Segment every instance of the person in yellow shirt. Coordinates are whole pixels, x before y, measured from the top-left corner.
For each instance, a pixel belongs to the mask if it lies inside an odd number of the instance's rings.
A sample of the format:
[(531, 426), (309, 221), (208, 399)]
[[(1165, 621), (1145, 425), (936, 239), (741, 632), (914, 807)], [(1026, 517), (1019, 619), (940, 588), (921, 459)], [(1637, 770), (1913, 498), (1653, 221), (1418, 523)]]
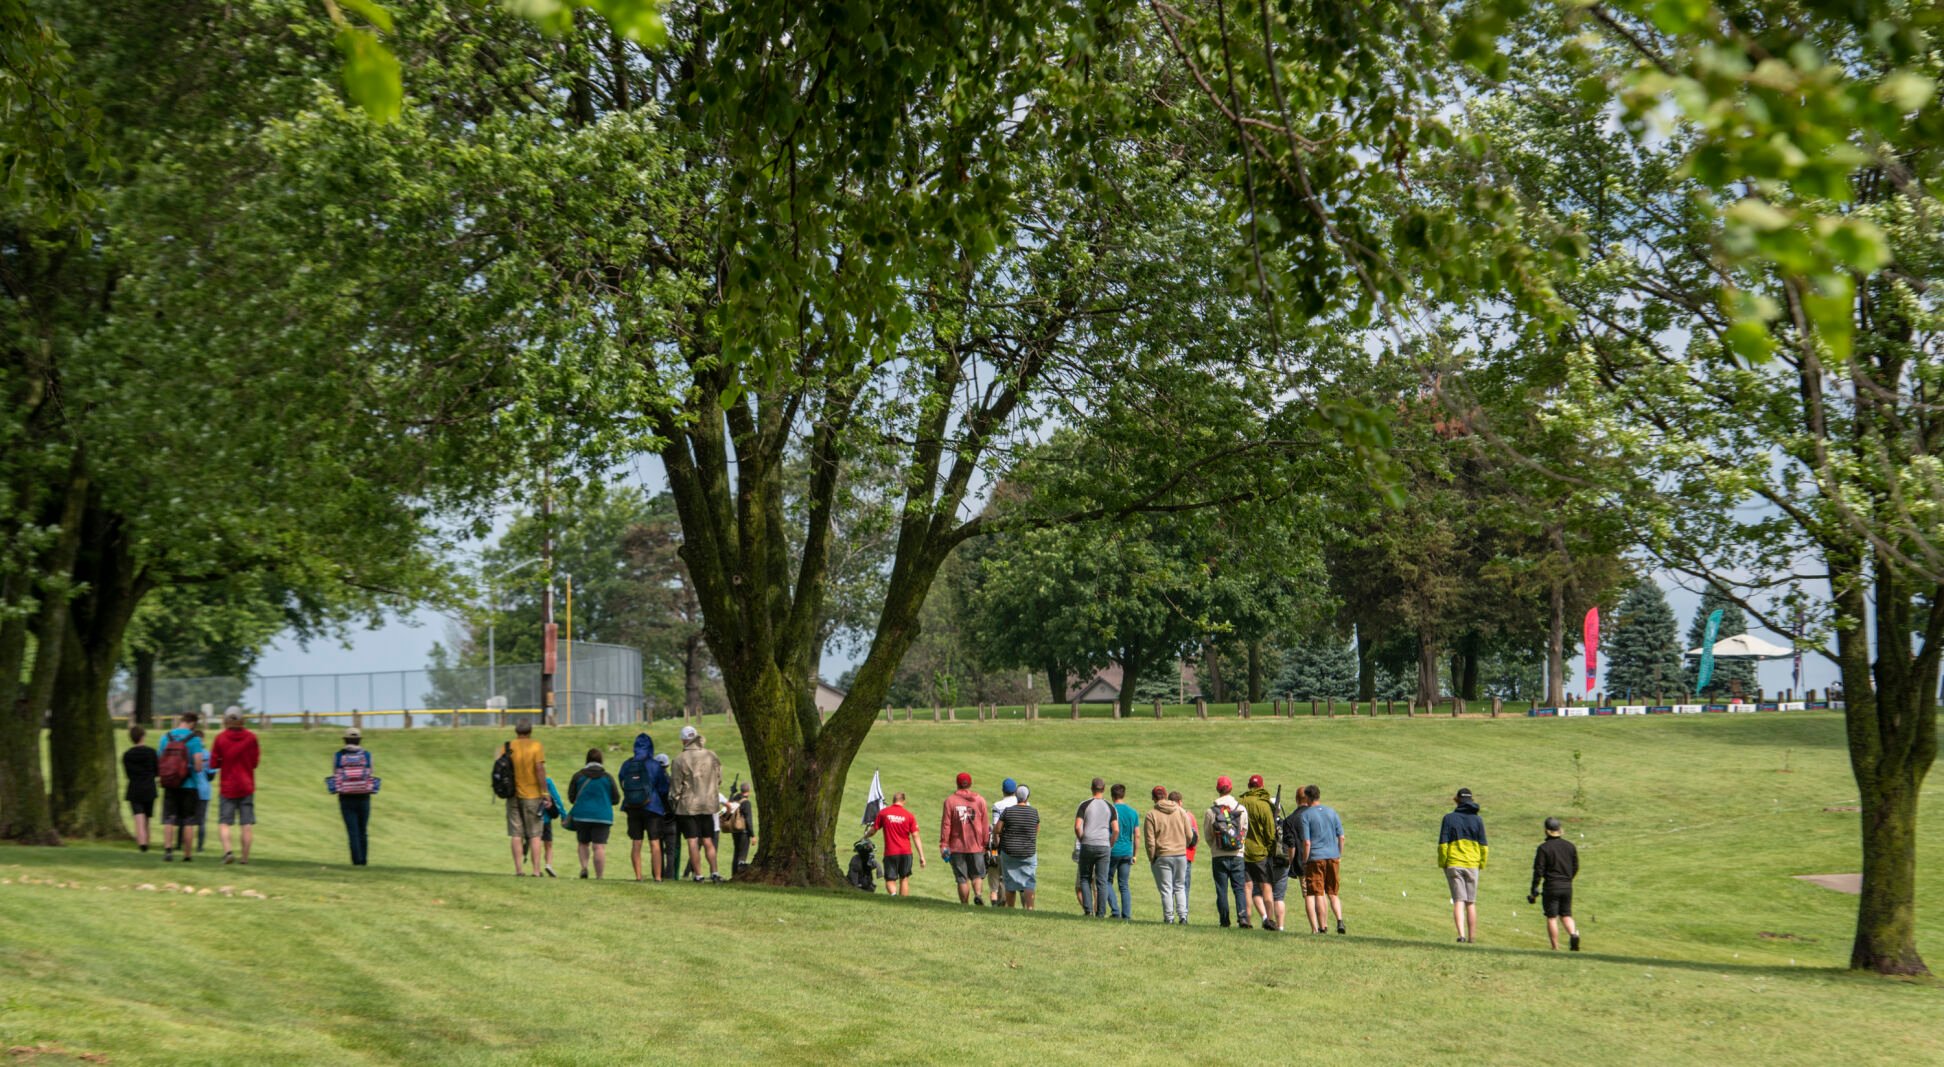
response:
[(532, 737), (532, 721), (523, 717), (516, 722), (516, 738), (507, 744), (507, 752), (514, 768), (515, 794), (506, 799), (507, 831), (516, 877), (525, 874), (524, 858), (530, 856), (532, 877), (544, 876), (543, 844), (544, 810), (548, 801), (547, 780), (543, 745)]

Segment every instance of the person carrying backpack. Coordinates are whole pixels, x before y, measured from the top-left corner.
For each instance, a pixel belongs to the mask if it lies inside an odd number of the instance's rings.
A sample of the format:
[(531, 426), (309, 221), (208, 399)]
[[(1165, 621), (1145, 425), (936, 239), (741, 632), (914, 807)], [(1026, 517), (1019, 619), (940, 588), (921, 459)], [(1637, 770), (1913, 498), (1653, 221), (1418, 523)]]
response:
[(605, 771), (602, 751), (597, 747), (588, 749), (586, 765), (570, 780), (567, 797), (569, 805), (567, 817), (576, 832), (582, 879), (588, 878), (590, 853), (595, 879), (604, 878), (607, 845), (614, 819), (614, 810), (624, 799), (620, 784)]
[(657, 759), (652, 738), (644, 731), (635, 738), (632, 756), (621, 764), (617, 778), (622, 792), (622, 810), (626, 815), (632, 867), (637, 882), (644, 881), (643, 856), (644, 840), (648, 843), (650, 870), (654, 881), (661, 882), (662, 828), (661, 823), (666, 811), (662, 798), (667, 788), (667, 774)]
[(749, 866), (749, 858), (756, 830), (755, 813), (750, 783), (738, 783), (732, 786), (729, 796), (729, 806), (723, 817), (723, 826), (731, 832), (733, 845), (732, 864), (732, 878)]
[(495, 795), (504, 799), (507, 831), (516, 876), (525, 875), (525, 863), (530, 857), (532, 877), (543, 877), (544, 869), (542, 833), (545, 827), (544, 809), (547, 799), (544, 748), (540, 742), (532, 738), (532, 719), (523, 716), (515, 724), (516, 738), (504, 744), (493, 765), (492, 784)]
[(555, 822), (566, 821), (571, 828), (571, 820), (566, 819), (568, 807), (561, 797), (553, 779), (549, 776), (545, 781), (547, 796), (542, 811), (542, 828), (541, 841), (544, 860), (544, 872), (548, 878), (557, 877), (552, 861)]
[(337, 796), (343, 821), (346, 826), (351, 862), (355, 866), (366, 866), (368, 859), (368, 835), (371, 796), (379, 790), (380, 780), (373, 772), (372, 755), (361, 746), (361, 731), (356, 727), (346, 728), (343, 737), (343, 747), (333, 755), (333, 774), (326, 779), (327, 790)]
[(1272, 869), (1271, 856), (1276, 849), (1279, 826), (1271, 797), (1260, 774), (1250, 775), (1248, 788), (1241, 798), (1247, 821), (1243, 858), (1250, 902), (1260, 912), (1263, 930), (1274, 932), (1280, 929), (1276, 902), (1274, 898), (1275, 873)]
[(183, 863), (191, 862), (193, 849), (190, 830), (197, 825), (202, 801), (200, 786), (207, 756), (202, 740), (195, 729), (200, 717), (196, 712), (185, 712), (179, 717), (177, 727), (163, 734), (157, 745), (157, 783), (162, 791), (163, 809), (165, 862), (173, 862), (176, 847), (181, 847)]
[(1233, 781), (1226, 774), (1216, 780), (1217, 797), (1204, 814), (1201, 837), (1210, 854), (1218, 908), (1219, 925), (1223, 927), (1231, 926), (1230, 895), (1234, 901), (1237, 923), (1242, 930), (1251, 928), (1243, 855), (1248, 826), (1248, 815), (1241, 803), (1232, 796)]

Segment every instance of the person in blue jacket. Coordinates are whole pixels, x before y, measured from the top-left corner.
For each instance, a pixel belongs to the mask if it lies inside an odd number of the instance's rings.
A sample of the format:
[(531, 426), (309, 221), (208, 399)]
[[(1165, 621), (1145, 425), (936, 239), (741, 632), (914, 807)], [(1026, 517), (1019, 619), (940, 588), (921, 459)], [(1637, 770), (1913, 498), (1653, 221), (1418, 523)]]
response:
[(656, 840), (659, 844), (659, 856), (655, 868), (658, 873), (656, 881), (671, 880), (678, 876), (678, 868), (681, 858), (681, 843), (670, 797), (671, 779), (669, 774), (670, 758), (665, 752), (654, 754), (659, 769), (655, 798), (650, 809), (653, 814), (652, 822)]
[(563, 802), (551, 776), (544, 779), (548, 796), (542, 808), (543, 826), (541, 837), (543, 848), (545, 874), (549, 877), (557, 877), (552, 864), (553, 842), (553, 823), (567, 812), (567, 805)]
[(643, 731), (635, 738), (632, 757), (622, 763), (618, 775), (622, 796), (622, 810), (627, 814), (627, 832), (631, 842), (631, 860), (636, 881), (645, 881), (642, 860), (644, 839), (649, 845), (650, 871), (654, 881), (662, 881), (662, 839), (667, 819), (667, 796), (669, 781), (664, 764), (657, 759), (652, 738)]
[(623, 800), (621, 785), (605, 770), (601, 748), (588, 749), (586, 765), (571, 778), (567, 795), (569, 802), (568, 816), (576, 832), (582, 879), (588, 878), (590, 854), (595, 878), (604, 878), (606, 850), (616, 808)]

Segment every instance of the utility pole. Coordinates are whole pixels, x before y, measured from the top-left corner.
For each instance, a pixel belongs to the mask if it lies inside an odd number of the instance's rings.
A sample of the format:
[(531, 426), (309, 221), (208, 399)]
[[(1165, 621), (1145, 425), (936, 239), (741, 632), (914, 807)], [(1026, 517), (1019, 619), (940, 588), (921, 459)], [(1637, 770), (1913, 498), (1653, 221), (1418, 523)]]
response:
[(542, 556), (543, 584), (542, 598), (543, 650), (540, 703), (541, 721), (548, 725), (556, 724), (553, 711), (554, 675), (556, 664), (556, 626), (554, 620), (552, 570), (554, 543), (553, 539), (550, 472), (541, 503), (541, 514), (543, 530)]

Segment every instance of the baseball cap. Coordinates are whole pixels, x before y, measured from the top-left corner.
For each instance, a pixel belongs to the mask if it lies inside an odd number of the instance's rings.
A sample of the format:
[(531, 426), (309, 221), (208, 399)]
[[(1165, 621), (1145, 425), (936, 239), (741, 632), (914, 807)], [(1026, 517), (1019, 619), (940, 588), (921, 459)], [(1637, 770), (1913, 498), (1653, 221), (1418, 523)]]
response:
[(1562, 828), (1562, 822), (1556, 817), (1549, 817), (1544, 820), (1544, 830), (1551, 832), (1559, 832)]
[(1263, 786), (1264, 781), (1261, 775), (1256, 774), (1249, 777), (1248, 784), (1249, 788), (1258, 788)]
[(1472, 792), (1469, 788), (1460, 788), (1456, 794), (1456, 799), (1462, 801), (1470, 801), (1474, 799)]
[(970, 774), (965, 772), (960, 772), (957, 776), (957, 786), (960, 788), (967, 788), (971, 786), (972, 782), (972, 778)]
[(694, 726), (684, 726), (680, 731), (679, 736), (680, 740), (685, 742), (699, 738), (699, 732)]
[(1012, 778), (1008, 777), (1003, 780), (1002, 785), (1002, 791), (1007, 794), (1012, 794), (1016, 792), (1017, 786), (1017, 782)]
[(664, 767), (668, 767), (671, 762), (670, 757), (665, 753), (656, 753), (655, 758), (657, 763)]
[(1021, 785), (1017, 787), (1016, 796), (1018, 800), (1023, 801), (1027, 800), (1030, 794), (1029, 786)]
[(1167, 795), (1167, 790), (1165, 786), (1159, 785), (1155, 785), (1151, 792), (1153, 799), (1158, 800), (1165, 798)]
[(344, 739), (349, 740), (361, 740), (361, 730), (356, 726), (346, 728), (343, 734)]
[(1219, 792), (1226, 792), (1232, 789), (1232, 779), (1228, 776), (1224, 775), (1217, 778), (1216, 783), (1216, 787)]

